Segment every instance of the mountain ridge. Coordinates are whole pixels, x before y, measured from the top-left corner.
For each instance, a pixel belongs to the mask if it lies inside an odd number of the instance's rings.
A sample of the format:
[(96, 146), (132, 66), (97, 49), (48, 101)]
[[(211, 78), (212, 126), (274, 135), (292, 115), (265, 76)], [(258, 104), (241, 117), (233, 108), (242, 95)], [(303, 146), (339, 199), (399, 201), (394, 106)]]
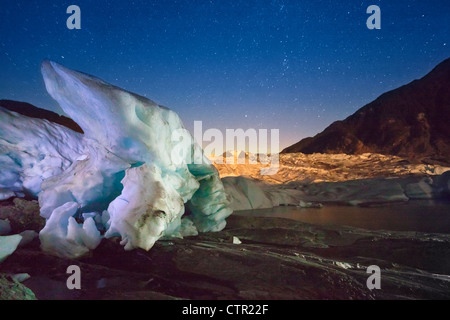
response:
[(70, 118), (63, 116), (51, 111), (37, 107), (29, 103), (11, 100), (1, 99), (0, 102), (0, 107), (1, 107), (10, 111), (16, 112), (22, 115), (33, 118), (44, 119), (62, 125), (79, 133), (83, 133), (83, 131), (79, 125)]
[(284, 149), (281, 153), (294, 153), (299, 152), (307, 154), (318, 153), (325, 153), (336, 154), (340, 153), (351, 154), (375, 153), (395, 155), (413, 159), (425, 158), (449, 163), (450, 148), (450, 57), (435, 67), (432, 71), (420, 79), (411, 82), (396, 89), (386, 92), (345, 119), (334, 122), (320, 133), (313, 137), (308, 137)]

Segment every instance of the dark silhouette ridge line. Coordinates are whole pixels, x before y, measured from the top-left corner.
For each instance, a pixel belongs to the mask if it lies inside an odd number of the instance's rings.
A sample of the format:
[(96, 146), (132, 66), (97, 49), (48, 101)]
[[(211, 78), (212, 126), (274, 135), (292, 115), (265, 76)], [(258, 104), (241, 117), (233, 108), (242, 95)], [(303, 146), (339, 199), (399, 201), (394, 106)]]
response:
[(51, 111), (39, 108), (29, 103), (10, 100), (0, 100), (0, 107), (20, 114), (28, 117), (41, 119), (45, 119), (52, 122), (59, 124), (79, 133), (84, 133), (80, 126), (70, 118), (63, 116)]
[(394, 155), (417, 160), (423, 160), (433, 162), (450, 163), (450, 58), (445, 60), (437, 66), (429, 73), (420, 79), (383, 94), (372, 102), (366, 105), (344, 120), (334, 122), (322, 132), (313, 137), (306, 138), (291, 146), (284, 149), (281, 153), (295, 153), (299, 152), (307, 154), (318, 153), (336, 154), (341, 153), (349, 154), (376, 153)]

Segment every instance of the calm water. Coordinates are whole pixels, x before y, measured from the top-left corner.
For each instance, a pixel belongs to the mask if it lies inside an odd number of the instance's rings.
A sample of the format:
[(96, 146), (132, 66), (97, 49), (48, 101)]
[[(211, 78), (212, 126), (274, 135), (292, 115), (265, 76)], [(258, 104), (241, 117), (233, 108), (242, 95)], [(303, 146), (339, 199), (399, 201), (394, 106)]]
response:
[(416, 231), (438, 233), (450, 233), (450, 201), (408, 201), (410, 202), (373, 207), (331, 206), (325, 206), (320, 209), (290, 207), (286, 206), (270, 209), (250, 210), (235, 212), (238, 215), (246, 215), (266, 217), (276, 217), (287, 218), (308, 223), (324, 225), (344, 225), (374, 230)]

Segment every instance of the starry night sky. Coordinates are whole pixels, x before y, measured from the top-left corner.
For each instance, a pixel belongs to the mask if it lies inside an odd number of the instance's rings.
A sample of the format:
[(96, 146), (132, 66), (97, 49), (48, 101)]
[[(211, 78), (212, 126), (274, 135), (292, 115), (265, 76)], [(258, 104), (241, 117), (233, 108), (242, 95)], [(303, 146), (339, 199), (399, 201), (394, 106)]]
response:
[[(280, 129), (281, 148), (320, 132), (332, 122), (348, 116), (383, 93), (423, 76), (439, 63), (450, 56), (450, 1), (387, 0), (353, 1), (322, 0), (306, 1), (261, 0), (171, 1), (167, 0), (127, 1), (82, 0), (58, 1), (3, 0), (0, 5), (0, 98), (29, 102), (39, 107), (62, 112), (46, 92), (40, 73), (40, 62), (47, 57), (71, 68), (95, 75), (113, 84), (147, 97), (174, 110), (180, 115), (188, 129), (192, 130), (194, 120), (202, 120), (204, 130), (212, 127), (222, 129), (252, 128)], [(67, 7), (73, 3), (81, 8), (81, 30), (66, 29)], [(378, 5), (381, 9), (381, 30), (369, 30), (366, 26), (368, 5)]]

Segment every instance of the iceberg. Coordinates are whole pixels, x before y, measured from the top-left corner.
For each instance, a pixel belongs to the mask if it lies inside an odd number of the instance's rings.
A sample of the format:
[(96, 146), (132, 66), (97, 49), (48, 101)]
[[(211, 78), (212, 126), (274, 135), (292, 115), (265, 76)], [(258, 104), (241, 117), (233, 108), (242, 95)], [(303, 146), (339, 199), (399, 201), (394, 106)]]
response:
[(0, 236), (0, 263), (2, 262), (17, 249), (18, 246), (22, 239), (22, 236), (18, 235), (11, 235), (9, 236)]
[[(149, 250), (160, 237), (180, 237), (208, 231), (220, 231), (225, 227), (227, 218), (232, 212), (227, 194), (215, 168), (204, 155), (175, 112), (148, 99), (114, 86), (92, 76), (69, 69), (52, 61), (43, 61), (41, 69), (47, 91), (82, 129), (84, 134), (75, 132), (66, 127), (45, 120), (26, 117), (0, 107), (0, 164), (4, 169), (0, 174), (0, 198), (28, 196), (38, 198), (41, 214), (47, 221), (39, 236), (43, 250), (62, 257), (75, 258), (80, 257), (96, 247), (103, 237), (120, 236), (126, 250), (141, 248)], [(201, 161), (193, 163), (192, 154), (201, 155)]]

